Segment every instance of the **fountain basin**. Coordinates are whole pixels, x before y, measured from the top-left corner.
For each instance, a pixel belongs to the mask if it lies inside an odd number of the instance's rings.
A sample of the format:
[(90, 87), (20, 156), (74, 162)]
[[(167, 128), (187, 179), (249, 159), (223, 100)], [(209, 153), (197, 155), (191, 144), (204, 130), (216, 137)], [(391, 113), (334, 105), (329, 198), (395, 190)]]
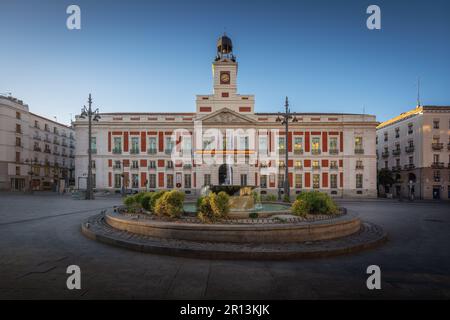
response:
[[(273, 215), (290, 213), (290, 205), (280, 203), (272, 202), (265, 202), (261, 204), (261, 208), (255, 208), (243, 210), (235, 209), (231, 209), (229, 215), (230, 218), (249, 218), (249, 214), (253, 212), (257, 212), (259, 217), (268, 217)], [(196, 203), (192, 202), (184, 202), (184, 211), (189, 215), (195, 215), (197, 212)]]

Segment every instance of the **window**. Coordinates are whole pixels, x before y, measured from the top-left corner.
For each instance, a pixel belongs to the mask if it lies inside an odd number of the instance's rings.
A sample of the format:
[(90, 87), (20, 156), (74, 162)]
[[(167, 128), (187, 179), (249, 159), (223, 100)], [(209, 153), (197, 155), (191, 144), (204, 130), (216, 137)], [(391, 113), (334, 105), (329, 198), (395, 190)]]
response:
[(337, 154), (338, 152), (338, 141), (336, 137), (330, 137), (329, 140), (329, 153), (332, 154)]
[(247, 175), (245, 174), (241, 174), (240, 176), (240, 180), (241, 186), (247, 186)]
[(114, 165), (114, 169), (120, 169), (121, 168), (121, 164), (120, 160), (115, 160)]
[(184, 188), (191, 188), (191, 174), (185, 174), (184, 177)]
[(211, 175), (209, 174), (205, 174), (204, 177), (204, 185), (211, 185)]
[(156, 154), (157, 152), (157, 146), (156, 137), (149, 137), (148, 148), (148, 153), (151, 154)]
[(149, 188), (156, 188), (156, 174), (149, 174), (149, 179), (148, 184), (149, 182)]
[(313, 174), (313, 188), (318, 189), (316, 188), (320, 188), (320, 175), (318, 174)]
[(165, 152), (167, 154), (171, 154), (174, 146), (174, 142), (171, 137), (166, 137), (165, 144), (166, 147)]
[(357, 136), (356, 138), (355, 136), (355, 153), (363, 153), (363, 138), (361, 136)]
[(331, 160), (330, 163), (330, 168), (333, 169), (337, 169), (338, 167), (337, 161), (335, 160)]
[(168, 160), (167, 163), (167, 168), (173, 168), (174, 166), (173, 165), (173, 161), (172, 160)]
[(302, 174), (296, 174), (295, 177), (295, 188), (299, 189), (302, 188)]
[(174, 175), (172, 174), (167, 174), (167, 188), (173, 188), (174, 180)]
[(301, 137), (295, 137), (294, 140), (294, 154), (302, 154), (303, 152), (303, 138)]
[(440, 158), (438, 154), (434, 154), (433, 157), (433, 161), (434, 163), (438, 163)]
[(21, 115), (20, 112), (16, 112), (16, 119), (21, 119)]
[(433, 129), (439, 129), (439, 120), (433, 120)]
[(320, 168), (320, 164), (319, 160), (313, 160), (312, 163), (312, 168), (314, 169), (318, 169)]
[(20, 170), (20, 166), (16, 166), (16, 170), (14, 171), (16, 171), (16, 175), (19, 176), (20, 176), (20, 172), (21, 174)]
[(400, 132), (399, 134), (400, 130), (399, 128), (395, 128), (395, 138), (399, 138), (400, 136)]
[(150, 161), (149, 162), (149, 168), (153, 169), (156, 168), (156, 161), (152, 160)]
[[(114, 188), (119, 188), (123, 185), (121, 183), (122, 175), (120, 173), (116, 173), (114, 176)], [(119, 162), (120, 164), (120, 161)]]
[(95, 160), (91, 160), (91, 168), (95, 169), (96, 168), (96, 164)]
[(413, 161), (413, 156), (410, 156), (409, 159), (409, 164), (413, 164), (414, 160)]
[(203, 139), (202, 144), (203, 142), (203, 150), (210, 150), (214, 149), (214, 137), (210, 136), (204, 136)]
[(441, 178), (440, 172), (441, 171), (437, 170), (433, 172), (433, 176), (434, 182), (440, 182), (440, 176)]
[(261, 175), (260, 178), (260, 187), (263, 188), (267, 188), (267, 175)]
[(187, 155), (188, 156), (192, 155), (192, 137), (190, 136), (183, 136), (182, 147), (182, 155), (185, 156)]
[(286, 150), (285, 142), (285, 138), (283, 137), (279, 137), (278, 140), (279, 153), (282, 154), (284, 154)]
[(413, 125), (414, 124), (410, 123), (408, 125), (408, 133), (409, 135), (413, 134)]
[(132, 163), (131, 168), (134, 169), (138, 169), (139, 167), (138, 161), (136, 160), (132, 160)]
[(34, 121), (34, 126), (35, 128), (39, 128), (39, 124), (37, 120)]
[(15, 156), (16, 160), (15, 158), (16, 162), (20, 162), (20, 152), (16, 152), (16, 158)]
[(388, 161), (385, 161), (384, 166), (385, 169), (388, 169)]
[(117, 153), (122, 153), (122, 146), (121, 141), (122, 141), (120, 137), (114, 137), (114, 144), (113, 153), (119, 154)]
[[(96, 153), (97, 152), (96, 143), (96, 137), (91, 137), (91, 149), (93, 153)], [(64, 145), (64, 142), (63, 143)]]
[(396, 159), (396, 166), (399, 167), (400, 165), (400, 159)]
[(312, 146), (311, 153), (314, 154), (320, 154), (321, 151), (320, 146), (320, 137), (313, 137), (312, 140)]
[(295, 163), (295, 168), (297, 169), (301, 169), (302, 167), (302, 161), (300, 160), (296, 160)]
[(19, 146), (20, 148), (21, 144), (21, 138), (20, 137), (16, 137), (16, 146)]
[(131, 140), (131, 147), (130, 152), (131, 154), (135, 154), (139, 153), (139, 137), (132, 137)]
[(239, 142), (239, 149), (242, 150), (248, 150), (249, 148), (249, 137), (247, 136), (243, 137), (240, 137)]
[(21, 125), (20, 124), (16, 124), (16, 133), (21, 133)]
[(331, 174), (330, 177), (330, 188), (335, 189), (337, 188), (337, 174)]
[(139, 188), (139, 178), (138, 174), (133, 174), (131, 175), (132, 181), (132, 188)]
[(363, 175), (361, 174), (356, 174), (356, 188), (360, 189), (363, 188)]
[(92, 185), (92, 188), (96, 188), (96, 174), (94, 173), (92, 173), (91, 181)]
[(388, 141), (388, 132), (386, 132), (388, 131), (384, 132), (384, 141)]
[(356, 163), (356, 169), (362, 169), (363, 167), (363, 161), (361, 160), (357, 160)]
[(268, 149), (267, 140), (267, 136), (259, 136), (259, 153), (265, 155), (267, 155)]
[(284, 184), (284, 174), (279, 174), (278, 177), (278, 188), (282, 188)]

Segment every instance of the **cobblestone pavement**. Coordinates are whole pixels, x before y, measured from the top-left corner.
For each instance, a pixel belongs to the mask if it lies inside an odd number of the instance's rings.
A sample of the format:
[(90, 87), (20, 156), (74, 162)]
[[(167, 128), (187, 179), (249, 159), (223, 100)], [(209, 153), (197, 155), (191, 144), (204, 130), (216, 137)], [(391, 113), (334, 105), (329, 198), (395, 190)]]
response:
[[(52, 298), (113, 299), (126, 298), (169, 299), (296, 299), (339, 298), (343, 299), (410, 298), (450, 298), (450, 203), (378, 201), (350, 201), (341, 203), (352, 212), (358, 212), (363, 219), (381, 225), (389, 233), (389, 241), (381, 247), (356, 254), (322, 259), (287, 261), (223, 261), (200, 260), (139, 253), (106, 245), (86, 238), (80, 233), (80, 224), (84, 219), (120, 202), (120, 198), (114, 197), (97, 198), (93, 201), (73, 200), (68, 196), (60, 196), (49, 193), (36, 193), (32, 195), (0, 193), (0, 299), (43, 299)], [(371, 291), (366, 288), (366, 267), (372, 264), (380, 265), (382, 275), (382, 290)], [(81, 290), (66, 290), (66, 267), (73, 264), (80, 265), (82, 286)]]

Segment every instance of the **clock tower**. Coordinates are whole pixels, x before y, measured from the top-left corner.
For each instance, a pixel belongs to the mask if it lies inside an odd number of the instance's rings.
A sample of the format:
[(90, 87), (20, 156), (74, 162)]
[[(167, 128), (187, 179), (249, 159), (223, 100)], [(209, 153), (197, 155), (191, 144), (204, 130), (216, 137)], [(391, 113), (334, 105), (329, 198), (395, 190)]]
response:
[(212, 64), (213, 84), (213, 94), (209, 95), (197, 95), (197, 114), (202, 115), (214, 112), (224, 108), (241, 113), (248, 114), (253, 114), (254, 110), (254, 95), (241, 95), (237, 93), (237, 73), (238, 65), (235, 57), (233, 53), (233, 45), (231, 39), (224, 34), (217, 41), (217, 53)]

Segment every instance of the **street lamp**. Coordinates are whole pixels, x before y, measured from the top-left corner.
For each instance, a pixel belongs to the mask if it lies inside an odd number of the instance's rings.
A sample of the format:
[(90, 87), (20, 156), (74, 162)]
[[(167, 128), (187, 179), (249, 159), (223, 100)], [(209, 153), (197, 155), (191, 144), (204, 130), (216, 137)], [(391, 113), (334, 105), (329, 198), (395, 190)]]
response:
[(32, 193), (33, 193), (32, 182), (33, 178), (32, 180), (34, 174), (33, 167), (34, 166), (40, 163), (38, 160), (32, 159), (26, 159), (25, 162), (26, 163), (30, 165), (30, 170), (28, 172), (29, 176), (30, 174), (29, 187), (29, 192)]
[(287, 195), (287, 199), (290, 199), (290, 189), (288, 175), (288, 150), (286, 150), (289, 142), (288, 141), (289, 120), (290, 120), (294, 123), (295, 123), (299, 122), (295, 115), (295, 113), (291, 113), (290, 110), (289, 106), (288, 97), (286, 97), (285, 104), (285, 112), (283, 113), (278, 112), (278, 117), (276, 118), (276, 122), (281, 122), (282, 125), (285, 125), (285, 164), (284, 162), (285, 168), (285, 175), (283, 184), (284, 188), (284, 193), (286, 197)]
[(87, 185), (86, 200), (93, 200), (92, 177), (92, 147), (91, 143), (92, 137), (92, 121), (99, 122), (97, 121), (101, 118), (99, 114), (99, 110), (97, 107), (93, 112), (92, 107), (92, 101), (91, 94), (89, 94), (88, 103), (88, 109), (85, 105), (81, 110), (80, 118), (83, 119), (88, 118), (88, 172)]

